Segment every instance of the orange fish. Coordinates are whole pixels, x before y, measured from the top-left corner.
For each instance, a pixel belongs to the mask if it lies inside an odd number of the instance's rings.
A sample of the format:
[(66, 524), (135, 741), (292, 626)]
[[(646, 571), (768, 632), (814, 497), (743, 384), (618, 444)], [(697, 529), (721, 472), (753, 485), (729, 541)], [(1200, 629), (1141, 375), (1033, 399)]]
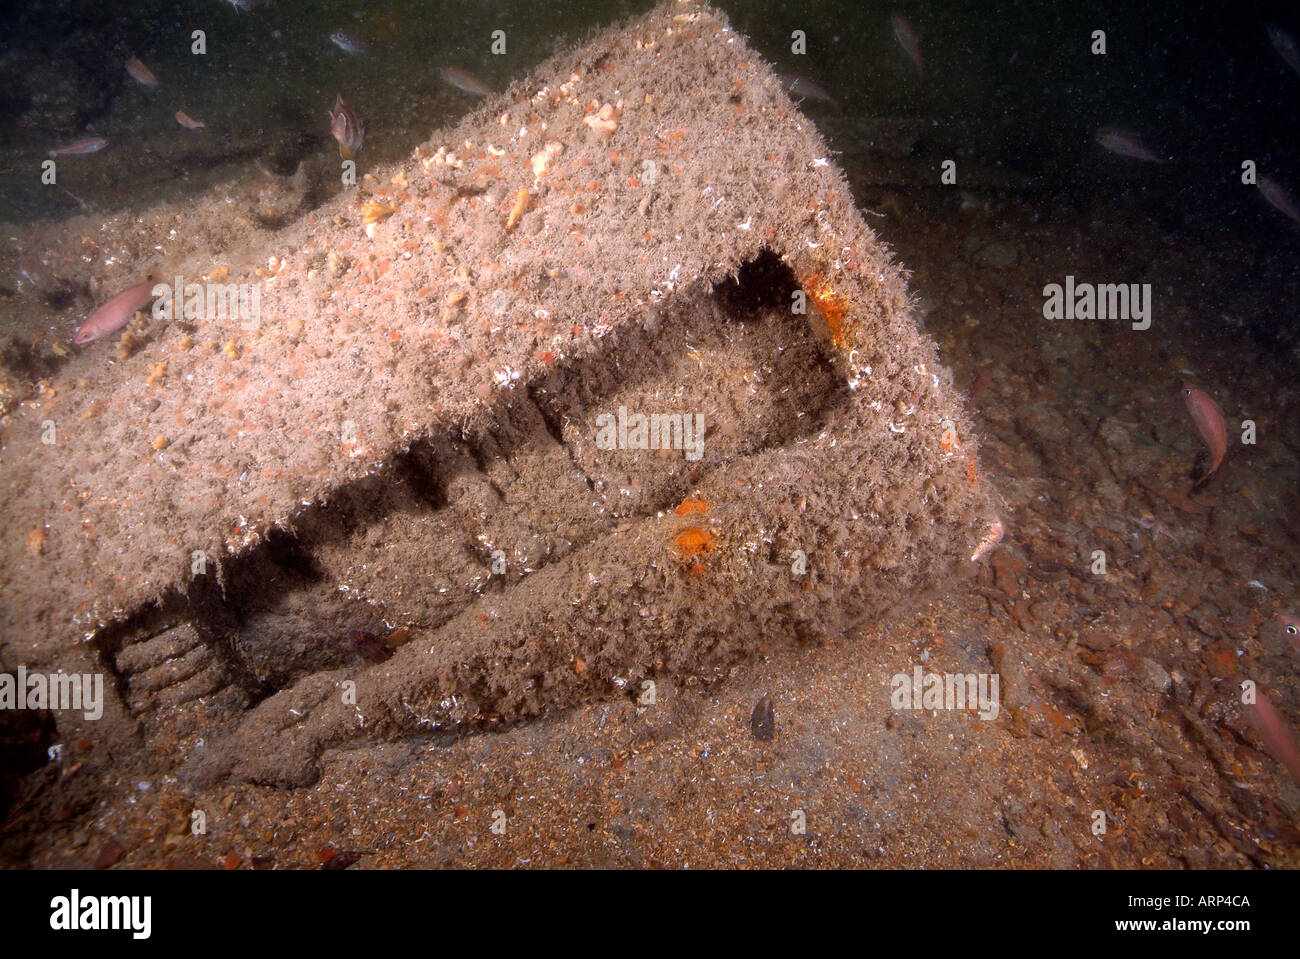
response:
[(1262, 690), (1256, 690), (1256, 702), (1245, 707), (1246, 715), (1258, 733), (1270, 755), (1285, 767), (1295, 781), (1300, 785), (1300, 751), (1285, 719), (1269, 700)]
[(136, 311), (144, 307), (152, 298), (152, 290), (155, 284), (149, 278), (117, 294), (95, 309), (75, 334), (74, 343), (82, 345), (123, 327), (134, 315)]
[(1182, 391), (1187, 408), (1211, 455), (1211, 464), (1208, 475), (1214, 473), (1220, 465), (1226, 452), (1227, 445), (1226, 428), (1223, 415), (1217, 403), (1203, 390), (1190, 386), (1185, 386)]
[(205, 127), (205, 123), (196, 120), (191, 117), (182, 110), (177, 110), (174, 116), (177, 122), (185, 128), (193, 130), (200, 129)]
[(354, 158), (357, 150), (361, 148), (364, 137), (364, 126), (355, 113), (342, 99), (337, 93), (334, 108), (328, 112), (331, 122), (331, 133), (338, 142), (340, 154), (344, 159), (350, 160)]
[(159, 82), (153, 73), (137, 58), (132, 57), (125, 62), (125, 70), (132, 79), (147, 87), (153, 88), (158, 86)]

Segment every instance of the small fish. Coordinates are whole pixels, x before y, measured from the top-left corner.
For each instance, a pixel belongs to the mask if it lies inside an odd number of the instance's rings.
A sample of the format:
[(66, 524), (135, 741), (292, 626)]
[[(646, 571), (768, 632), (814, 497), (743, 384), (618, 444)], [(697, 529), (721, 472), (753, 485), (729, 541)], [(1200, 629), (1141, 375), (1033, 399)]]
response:
[(350, 56), (368, 56), (370, 52), (369, 45), (354, 34), (339, 30), (330, 35), (331, 42), (341, 50)]
[(132, 57), (125, 62), (125, 68), (128, 75), (139, 83), (147, 87), (153, 88), (158, 86), (159, 82), (154, 74), (138, 58)]
[(439, 75), (443, 81), (465, 93), (475, 96), (488, 96), (494, 91), (477, 77), (467, 71), (452, 65), (445, 65), (439, 68)]
[(1256, 690), (1256, 703), (1246, 705), (1245, 710), (1247, 716), (1259, 735), (1270, 755), (1285, 767), (1295, 781), (1300, 785), (1300, 752), (1285, 719), (1269, 700), (1262, 690)]
[(271, 0), (226, 0), (237, 12), (241, 13), (246, 12), (257, 7), (268, 4)]
[(1300, 616), (1284, 612), (1278, 615), (1277, 619), (1283, 636), (1289, 641), (1296, 652), (1300, 654)]
[(49, 157), (84, 155), (101, 151), (107, 144), (107, 140), (100, 137), (91, 137), (77, 140), (65, 145), (52, 149), (48, 153)]
[(919, 39), (914, 28), (908, 20), (899, 13), (894, 12), (891, 17), (894, 36), (915, 68), (919, 79), (923, 79), (924, 70), (922, 54)]
[(1004, 526), (996, 517), (989, 527), (988, 531), (977, 546), (971, 557), (971, 562), (977, 562), (991, 551), (1002, 539), (1004, 535)]
[(363, 658), (371, 662), (383, 662), (390, 658), (393, 652), (388, 646), (385, 640), (372, 633), (361, 630), (350, 630), (347, 634), (347, 639), (352, 649)]
[(39, 259), (30, 254), (19, 255), (16, 265), (20, 276), (32, 287), (39, 290), (49, 285), (49, 279)]
[(1224, 418), (1219, 406), (1209, 394), (1197, 387), (1185, 386), (1182, 392), (1188, 411), (1211, 454), (1211, 464), (1207, 477), (1215, 472), (1223, 460), (1227, 447), (1226, 428)]
[(1275, 50), (1278, 54), (1293, 71), (1300, 75), (1300, 49), (1291, 35), (1277, 25), (1269, 24), (1266, 29), (1270, 40)]
[(95, 309), (75, 334), (74, 342), (79, 345), (83, 345), (121, 328), (142, 308), (152, 299), (153, 280), (147, 279), (120, 292)]
[(825, 89), (815, 82), (805, 77), (786, 74), (777, 74), (782, 84), (792, 98), (824, 102), (838, 108), (838, 103)]
[(1258, 180), (1258, 188), (1267, 202), (1295, 222), (1300, 223), (1300, 210), (1296, 206), (1289, 192), (1277, 182), (1266, 176), (1260, 176)]
[(328, 112), (331, 122), (331, 133), (338, 142), (340, 155), (345, 159), (354, 159), (356, 152), (361, 148), (364, 138), (364, 126), (355, 113), (342, 99), (337, 93), (334, 108)]
[(1146, 147), (1136, 135), (1118, 128), (1108, 126), (1097, 129), (1095, 136), (1096, 142), (1105, 149), (1118, 155), (1147, 162), (1162, 163), (1166, 161)]
[(41, 295), (46, 303), (55, 309), (60, 310), (69, 308), (77, 300), (77, 292), (48, 271), (45, 265), (36, 254), (21, 254), (16, 261), (20, 287), (26, 287), (36, 294)]
[(182, 110), (177, 110), (174, 116), (177, 122), (182, 126), (188, 129), (193, 130), (201, 129), (205, 127), (205, 123), (194, 119)]
[(775, 719), (774, 710), (770, 695), (765, 694), (756, 704), (751, 714), (751, 731), (756, 739), (763, 742), (770, 742), (775, 737)]

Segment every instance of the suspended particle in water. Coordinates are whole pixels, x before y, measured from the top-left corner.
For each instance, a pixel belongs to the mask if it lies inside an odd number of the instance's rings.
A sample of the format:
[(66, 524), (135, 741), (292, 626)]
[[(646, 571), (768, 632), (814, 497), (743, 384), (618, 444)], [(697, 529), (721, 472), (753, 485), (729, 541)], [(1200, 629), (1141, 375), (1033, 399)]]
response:
[(751, 729), (755, 738), (763, 742), (770, 742), (775, 736), (775, 717), (770, 695), (765, 694), (756, 704), (751, 715)]

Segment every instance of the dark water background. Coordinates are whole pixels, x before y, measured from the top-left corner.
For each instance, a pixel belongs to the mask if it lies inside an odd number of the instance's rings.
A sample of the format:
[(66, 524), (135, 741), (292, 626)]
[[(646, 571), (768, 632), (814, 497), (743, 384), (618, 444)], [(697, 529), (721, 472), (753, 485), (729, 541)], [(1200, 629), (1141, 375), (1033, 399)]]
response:
[[(728, 0), (721, 5), (754, 46), (783, 72), (816, 81), (836, 99), (837, 108), (811, 100), (806, 107), (851, 169), (857, 145), (875, 118), (911, 118), (923, 132), (907, 146), (914, 181), (934, 183), (941, 160), (954, 158), (962, 171), (983, 170), (977, 181), (1084, 210), (1097, 199), (1131, 202), (1133, 215), (1203, 242), (1241, 244), (1239, 255), (1294, 259), (1300, 230), (1239, 181), (1245, 159), (1294, 192), (1300, 191), (1300, 76), (1273, 50), (1268, 23), (1300, 38), (1300, 12), (1293, 3), (1055, 3), (1038, 0), (925, 4), (903, 2)], [(243, 11), (222, 0), (105, 4), (97, 0), (36, 0), (0, 10), (0, 222), (75, 213), (67, 196), (38, 185), (39, 164), (49, 148), (83, 136), (106, 136), (111, 146), (101, 154), (64, 164), (69, 195), (94, 210), (148, 203), (208, 184), (226, 165), (257, 160), (276, 173), (291, 173), (305, 157), (332, 149), (325, 111), (340, 92), (367, 123), (365, 161), (392, 161), (477, 102), (439, 79), (438, 66), (457, 64), (499, 90), (564, 44), (577, 43), (592, 29), (653, 6), (647, 2), (474, 2), (264, 2)], [(1096, 146), (1093, 133), (1104, 124), (1129, 128), (1171, 162), (1158, 166), (1117, 159)], [(920, 38), (926, 72), (920, 80), (894, 36), (891, 14), (906, 16)], [(127, 77), (122, 63), (135, 54), (160, 77), (161, 87), (147, 90)], [(350, 56), (329, 40), (340, 29), (364, 44), (367, 52)], [(179, 108), (208, 124), (200, 135), (181, 129), (172, 117)], [(1108, 55), (1090, 53), (1091, 32), (1106, 30)], [(489, 53), (492, 30), (506, 31), (506, 55)], [(789, 52), (793, 30), (807, 32), (807, 55)], [(206, 31), (207, 55), (191, 55), (191, 32)]]

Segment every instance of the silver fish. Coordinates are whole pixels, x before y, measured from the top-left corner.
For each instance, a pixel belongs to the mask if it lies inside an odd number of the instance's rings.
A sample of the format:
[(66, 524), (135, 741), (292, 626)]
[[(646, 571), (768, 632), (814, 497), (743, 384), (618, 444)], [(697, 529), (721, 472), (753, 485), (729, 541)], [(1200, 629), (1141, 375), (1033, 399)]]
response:
[(1291, 35), (1276, 25), (1268, 24), (1267, 30), (1271, 43), (1278, 54), (1294, 72), (1300, 75), (1300, 49)]
[(103, 149), (107, 144), (107, 140), (99, 137), (90, 137), (81, 139), (53, 149), (47, 152), (49, 157), (55, 157), (91, 154)]
[(1257, 184), (1260, 191), (1268, 203), (1294, 221), (1300, 224), (1300, 212), (1288, 191), (1280, 184), (1266, 176), (1260, 176)]
[(351, 56), (367, 56), (370, 52), (369, 45), (355, 35), (339, 30), (330, 35), (331, 42), (345, 53)]
[(22, 254), (17, 260), (16, 266), (21, 277), (32, 287), (36, 289), (41, 289), (49, 286), (49, 279), (39, 259), (32, 254)]
[(1095, 136), (1096, 142), (1105, 149), (1118, 155), (1147, 162), (1162, 163), (1166, 161), (1146, 147), (1135, 134), (1113, 127), (1102, 127), (1097, 130)]
[(805, 77), (786, 74), (777, 74), (782, 84), (792, 98), (825, 102), (834, 106), (838, 106), (837, 102), (825, 89), (815, 82)]

